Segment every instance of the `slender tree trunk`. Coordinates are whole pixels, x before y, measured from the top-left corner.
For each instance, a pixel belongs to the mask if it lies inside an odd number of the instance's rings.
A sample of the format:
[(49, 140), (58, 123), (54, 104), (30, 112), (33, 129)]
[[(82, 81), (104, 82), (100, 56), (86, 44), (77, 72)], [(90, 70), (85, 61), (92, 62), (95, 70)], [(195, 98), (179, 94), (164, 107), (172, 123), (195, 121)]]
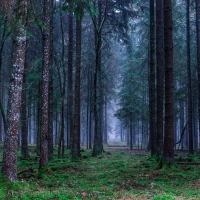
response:
[(164, 60), (163, 41), (163, 16), (163, 0), (156, 0), (156, 36), (157, 34), (156, 41), (156, 61), (157, 69), (156, 67), (157, 73), (157, 119), (157, 153), (158, 157), (161, 157), (162, 156), (163, 148), (163, 110), (164, 86), (164, 75), (163, 77), (164, 71)]
[(41, 82), (39, 79), (38, 86), (38, 95), (39, 99), (38, 97), (37, 108), (37, 135), (36, 148), (37, 156), (41, 155), (40, 154), (40, 139), (41, 127), (40, 129), (41, 122), (40, 124), (41, 118)]
[(74, 124), (72, 140), (72, 146), (71, 151), (72, 159), (75, 160), (79, 159), (81, 155), (80, 152), (80, 83), (81, 65), (81, 48), (82, 24), (82, 19), (79, 15), (76, 20), (76, 65), (75, 84), (75, 95), (74, 114)]
[(198, 79), (198, 117), (199, 131), (200, 134), (200, 0), (196, 0), (196, 30), (197, 36), (196, 34), (197, 42), (197, 63)]
[[(17, 155), (18, 139), (18, 135), (20, 116), (20, 110), (21, 98), (23, 78), (25, 60), (26, 42), (26, 27), (25, 29), (26, 21), (22, 18), (26, 15), (27, 9), (27, 1), (25, 0), (21, 2), (21, 7), (20, 12), (15, 11), (15, 18), (18, 19), (16, 25), (15, 30), (13, 30), (15, 36), (14, 40), (13, 61), (11, 76), (10, 83), (9, 97), (8, 101), (7, 122), (7, 128), (6, 137), (4, 143), (4, 147), (2, 167), (2, 172), (11, 182), (15, 182), (17, 179)], [(14, 6), (17, 4), (13, 4)], [(16, 3), (18, 2), (13, 2)]]
[(154, 17), (154, 0), (150, 0), (150, 68), (149, 93), (149, 111), (150, 129), (150, 134), (151, 142), (150, 140), (151, 150), (151, 156), (155, 156), (156, 154), (156, 131), (156, 105), (155, 86), (155, 41), (154, 43), (155, 37), (155, 33), (154, 26), (155, 28)]
[[(53, 85), (53, 52), (53, 17), (52, 15), (50, 21), (51, 25), (50, 36), (51, 41), (50, 48), (51, 48), (50, 53), (51, 53), (50, 57), (50, 61), (49, 78), (49, 107), (48, 130), (48, 157), (51, 158), (53, 157), (53, 104), (54, 106), (53, 97), (53, 90), (54, 92)], [(51, 1), (51, 6), (50, 10), (53, 10), (53, 1)]]
[(67, 112), (68, 118), (67, 116), (68, 122), (68, 134), (67, 139), (68, 137), (67, 143), (68, 149), (71, 145), (69, 144), (71, 144), (70, 140), (73, 130), (73, 45), (73, 12), (70, 12), (68, 18), (68, 32), (69, 36), (68, 49), (68, 81), (67, 98)]
[(163, 158), (165, 162), (169, 163), (174, 161), (174, 109), (173, 111), (174, 101), (173, 94), (174, 90), (173, 71), (173, 47), (172, 28), (172, 24), (173, 26), (172, 19), (172, 5), (171, 0), (165, 0), (164, 3), (164, 36), (165, 62), (165, 122), (164, 149), (164, 153)]
[(133, 119), (131, 115), (130, 122), (130, 128), (129, 126), (130, 130), (130, 148), (132, 151), (133, 147)]
[(108, 142), (107, 128), (107, 100), (105, 96), (105, 103), (104, 108), (105, 112), (104, 123), (104, 144), (107, 144)]
[(26, 89), (27, 83), (26, 85), (27, 67), (27, 63), (25, 60), (25, 64), (24, 71), (25, 71), (23, 75), (23, 79), (22, 94), (21, 112), (21, 150), (22, 158), (27, 159), (25, 158), (29, 158), (28, 147), (28, 130), (27, 123), (28, 125), (27, 118), (27, 110)]
[(4, 132), (6, 132), (7, 128), (7, 124), (5, 111), (3, 105), (3, 93), (2, 76), (3, 78), (2, 73), (2, 66), (3, 52), (5, 41), (8, 35), (7, 30), (6, 32), (7, 21), (7, 17), (4, 18), (4, 19), (2, 35), (1, 34), (0, 49), (0, 93), (2, 97), (1, 96), (0, 103), (0, 109), (2, 117), (1, 119), (0, 117), (0, 141), (2, 141), (3, 134), (2, 132), (3, 130), (1, 126), (2, 126), (2, 122), (3, 122), (4, 128)]
[(54, 106), (53, 99), (53, 70), (52, 65), (49, 72), (50, 73), (49, 90), (49, 114), (48, 131), (48, 157), (51, 158), (52, 158), (53, 154), (53, 104)]
[(45, 169), (48, 164), (48, 129), (49, 115), (48, 117), (49, 111), (49, 70), (51, 62), (51, 57), (50, 59), (51, 51), (51, 11), (52, 13), (51, 7), (52, 3), (50, 2), (53, 0), (44, 0), (43, 5), (43, 13), (44, 19), (45, 29), (43, 32), (43, 55), (42, 84), (42, 92), (41, 113), (41, 122), (40, 151), (40, 163), (39, 168), (40, 172), (42, 172), (44, 167)]
[[(89, 149), (92, 149), (92, 124), (93, 120), (92, 115), (92, 110), (93, 106), (92, 103), (92, 99), (93, 93), (91, 88), (90, 93), (90, 97), (89, 95), (90, 100), (89, 113)], [(92, 76), (90, 72), (90, 83), (92, 83)]]
[(93, 152), (93, 156), (96, 156), (102, 153), (103, 149), (103, 144), (102, 139), (103, 141), (102, 130), (102, 121), (103, 95), (102, 88), (101, 61), (102, 41), (102, 29), (106, 18), (107, 0), (105, 3), (105, 10), (103, 20), (102, 17), (102, 0), (99, 0), (98, 3), (98, 11), (99, 9), (98, 22), (96, 18), (97, 17), (93, 18), (93, 22), (95, 27), (95, 55), (96, 53), (95, 61), (94, 80), (94, 118), (95, 122), (94, 131), (94, 137)]
[(188, 0), (186, 0), (186, 20), (187, 38), (187, 66), (188, 84), (188, 124), (189, 142), (189, 153), (192, 154), (194, 153), (193, 146), (193, 117), (192, 100), (192, 94), (191, 77), (191, 68), (190, 61), (191, 63), (190, 52), (190, 10), (189, 12), (190, 7), (189, 5), (190, 1)]
[[(59, 67), (57, 63), (58, 72), (60, 87), (61, 96), (62, 100), (61, 105), (61, 131), (59, 139), (58, 154), (58, 156), (59, 158), (62, 150), (62, 157), (64, 157), (64, 114), (65, 106), (64, 104), (65, 100), (66, 82), (66, 74), (64, 58), (65, 53), (64, 42), (64, 34), (63, 21), (63, 17), (61, 12), (60, 14), (60, 20), (61, 30), (62, 44), (61, 63), (63, 74), (63, 82), (62, 80), (62, 76)], [(61, 5), (61, 2), (60, 3)]]
[(91, 105), (90, 98), (90, 81), (89, 83), (90, 79), (90, 70), (88, 67), (87, 72), (87, 128), (86, 132), (87, 136), (87, 140), (86, 144), (87, 142), (86, 146), (87, 144), (87, 150), (89, 147), (89, 122), (90, 108), (90, 103)]

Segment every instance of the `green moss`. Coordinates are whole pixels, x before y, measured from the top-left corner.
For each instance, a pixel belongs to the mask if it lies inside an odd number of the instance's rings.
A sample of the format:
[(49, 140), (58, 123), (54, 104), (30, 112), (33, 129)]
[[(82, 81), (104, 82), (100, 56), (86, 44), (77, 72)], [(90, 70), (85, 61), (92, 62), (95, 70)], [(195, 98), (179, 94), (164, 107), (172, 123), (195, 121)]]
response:
[(41, 167), (38, 172), (38, 177), (39, 179), (48, 177), (49, 176), (53, 175), (53, 172), (49, 166), (50, 165), (45, 165)]
[(171, 195), (165, 194), (161, 194), (163, 195), (159, 195), (153, 198), (152, 200), (175, 200), (175, 198)]
[[(0, 174), (0, 199), (18, 199), (22, 200), (35, 199), (90, 199), (130, 199), (135, 196), (139, 199), (143, 199), (143, 196), (149, 199), (162, 197), (170, 200), (170, 197), (179, 196), (184, 199), (195, 198), (200, 198), (199, 189), (199, 179), (200, 165), (173, 165), (173, 166), (160, 169), (156, 168), (157, 161), (155, 159), (151, 159), (149, 153), (142, 153), (132, 154), (121, 152), (104, 153), (98, 157), (92, 157), (92, 153), (91, 150), (85, 150), (81, 153), (86, 158), (72, 163), (68, 149), (65, 153), (66, 157), (59, 159), (54, 155), (53, 159), (49, 161), (49, 165), (44, 167), (38, 173), (38, 162), (34, 160), (18, 160), (18, 182), (12, 184)], [(200, 158), (196, 155), (194, 155), (193, 160), (200, 163)], [(157, 196), (154, 195), (159, 193), (168, 194), (168, 196), (165, 195)], [(181, 157), (187, 158), (189, 156), (182, 154)]]

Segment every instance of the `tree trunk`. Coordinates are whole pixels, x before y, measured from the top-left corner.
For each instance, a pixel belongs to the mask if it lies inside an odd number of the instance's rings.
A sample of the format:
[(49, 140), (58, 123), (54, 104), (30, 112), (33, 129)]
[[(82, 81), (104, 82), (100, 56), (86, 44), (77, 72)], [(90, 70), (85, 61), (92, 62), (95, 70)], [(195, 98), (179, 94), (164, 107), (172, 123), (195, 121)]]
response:
[[(63, 17), (61, 12), (60, 14), (60, 20), (61, 32), (62, 44), (61, 59), (61, 63), (63, 75), (63, 80), (61, 73), (60, 68), (57, 63), (56, 65), (57, 65), (59, 80), (60, 85), (61, 99), (61, 132), (59, 138), (58, 155), (59, 158), (62, 150), (62, 157), (64, 157), (64, 124), (64, 114), (65, 106), (64, 104), (65, 100), (66, 82), (66, 74), (64, 58), (65, 53), (64, 42), (64, 34), (63, 21)], [(61, 5), (61, 2), (60, 3)], [(61, 9), (61, 6), (60, 7)]]
[(27, 10), (27, 1), (25, 0), (21, 2), (21, 7), (20, 12), (15, 11), (15, 16), (18, 20), (15, 27), (15, 30), (12, 30), (15, 36), (14, 40), (13, 61), (11, 76), (10, 83), (9, 97), (8, 101), (7, 122), (7, 128), (6, 137), (4, 143), (4, 147), (2, 167), (2, 172), (11, 182), (15, 182), (17, 179), (17, 155), (18, 139), (18, 135), (20, 116), (20, 110), (21, 98), (23, 78), (25, 60), (26, 42), (26, 30), (25, 26), (27, 21), (23, 19), (26, 14)]
[(68, 131), (67, 138), (67, 145), (68, 149), (70, 147), (71, 149), (71, 144), (70, 140), (73, 130), (73, 45), (73, 12), (70, 12), (68, 18), (68, 33), (69, 37), (68, 48), (68, 81), (67, 98), (67, 112), (68, 128), (67, 133)]
[(164, 78), (163, 74), (164, 70), (164, 60), (163, 41), (163, 16), (163, 0), (156, 0), (156, 52), (157, 78), (156, 77), (157, 81), (157, 156), (160, 157), (162, 156), (163, 148), (163, 105), (164, 93), (163, 89), (164, 83)]
[(155, 45), (154, 39), (155, 41), (155, 33), (154, 29), (155, 25), (154, 20), (154, 0), (150, 0), (150, 68), (149, 93), (149, 111), (150, 129), (150, 133), (151, 143), (150, 141), (151, 149), (151, 156), (155, 156), (156, 154), (156, 138), (157, 140), (156, 133), (156, 105), (155, 86), (155, 47), (154, 43)]
[[(50, 61), (49, 78), (49, 108), (48, 129), (48, 157), (51, 158), (53, 157), (53, 104), (54, 106), (53, 97), (53, 90), (54, 92), (53, 83), (53, 51), (54, 53), (53, 48), (53, 15), (50, 20), (51, 26), (52, 27), (50, 31), (51, 43), (50, 49), (51, 47), (50, 53), (51, 53), (50, 57)], [(51, 1), (51, 6), (50, 10), (53, 10), (53, 1)]]
[(38, 86), (38, 95), (39, 99), (38, 97), (37, 108), (37, 137), (36, 146), (36, 150), (37, 156), (40, 156), (40, 141), (41, 131), (41, 127), (40, 129), (41, 123), (40, 124), (41, 120), (41, 82), (39, 79)]
[(173, 48), (172, 27), (172, 5), (171, 0), (165, 0), (164, 3), (164, 39), (165, 59), (165, 122), (164, 149), (164, 153), (163, 158), (165, 162), (169, 163), (174, 161), (174, 112), (173, 108), (174, 104), (173, 91), (174, 93), (173, 68)]
[(190, 154), (194, 154), (193, 145), (193, 117), (192, 100), (192, 94), (191, 77), (191, 69), (190, 60), (191, 62), (190, 53), (190, 15), (189, 8), (190, 10), (189, 2), (191, 1), (187, 0), (186, 1), (186, 20), (187, 38), (187, 67), (188, 85), (188, 124), (189, 142), (189, 152)]
[(102, 1), (100, 0), (98, 2), (98, 8), (99, 12), (98, 17), (98, 23), (96, 17), (93, 18), (93, 21), (95, 29), (94, 28), (95, 34), (95, 61), (94, 80), (94, 118), (95, 122), (94, 131), (94, 137), (93, 152), (93, 156), (96, 156), (102, 153), (103, 149), (102, 136), (102, 121), (103, 95), (102, 88), (101, 61), (102, 41), (102, 30), (106, 17), (106, 13), (107, 5), (105, 5), (105, 11), (103, 20), (102, 18)]
[(80, 153), (80, 83), (81, 65), (81, 48), (82, 24), (82, 19), (79, 15), (76, 20), (76, 65), (75, 84), (75, 95), (74, 114), (74, 123), (72, 141), (72, 146), (71, 151), (72, 159), (75, 160), (80, 159), (81, 154)]
[(42, 84), (42, 91), (41, 112), (41, 122), (40, 151), (40, 163), (39, 168), (40, 172), (43, 172), (43, 168), (45, 168), (48, 164), (48, 129), (49, 115), (48, 117), (49, 111), (49, 70), (51, 62), (51, 57), (50, 59), (51, 51), (51, 14), (52, 10), (51, 9), (51, 4), (52, 6), (51, 0), (44, 0), (43, 5), (43, 13), (45, 29), (43, 32), (43, 55)]
[(105, 113), (104, 120), (104, 142), (103, 140), (104, 144), (107, 144), (108, 142), (107, 128), (107, 100), (105, 96), (105, 103), (104, 108), (105, 112), (104, 115)]
[(131, 116), (130, 120), (130, 124), (129, 129), (130, 127), (130, 148), (132, 151), (133, 147), (133, 117)]
[(197, 36), (196, 34), (197, 42), (197, 63), (198, 79), (198, 117), (199, 131), (200, 133), (200, 0), (196, 0), (196, 30)]
[(2, 30), (0, 45), (0, 97), (1, 95), (0, 104), (0, 109), (2, 117), (0, 119), (0, 141), (2, 141), (3, 135), (2, 123), (3, 121), (4, 128), (4, 132), (6, 132), (7, 128), (7, 124), (5, 111), (3, 105), (3, 92), (2, 77), (3, 79), (2, 72), (2, 65), (3, 53), (6, 37), (7, 39), (8, 34), (6, 30), (8, 29), (6, 29), (7, 23), (7, 17), (5, 17)]
[(28, 136), (27, 117), (27, 108), (26, 91), (26, 86), (27, 86), (26, 82), (26, 78), (27, 72), (26, 73), (27, 68), (27, 64), (25, 60), (25, 64), (23, 78), (22, 100), (21, 107), (21, 150), (22, 158), (24, 159), (29, 158), (28, 147)]

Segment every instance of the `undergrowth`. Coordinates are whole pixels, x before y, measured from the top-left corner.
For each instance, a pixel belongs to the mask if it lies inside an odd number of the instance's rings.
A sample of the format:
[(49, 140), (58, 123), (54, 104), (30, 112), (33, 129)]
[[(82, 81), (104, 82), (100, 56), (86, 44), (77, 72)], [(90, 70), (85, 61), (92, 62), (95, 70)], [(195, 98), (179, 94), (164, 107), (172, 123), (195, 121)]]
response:
[(74, 199), (78, 200), (85, 199), (93, 200), (100, 199), (123, 199), (151, 199), (155, 200), (186, 199), (200, 199), (200, 164), (199, 156), (178, 155), (176, 158), (176, 162), (180, 164), (174, 164), (170, 169), (158, 169), (155, 159), (151, 159), (149, 153), (141, 152), (134, 153), (116, 152), (113, 151), (109, 152), (105, 151), (101, 156), (96, 157), (92, 157), (92, 150), (84, 150), (82, 153), (82, 160), (75, 162), (73, 162), (70, 157), (70, 152), (66, 150), (64, 158), (58, 159), (56, 155), (49, 162), (50, 173), (42, 177), (38, 178), (38, 171), (39, 161), (34, 153), (30, 154), (31, 159), (27, 160), (21, 160), (19, 154), (18, 167), (18, 181), (15, 183), (10, 183), (0, 174), (0, 199), (18, 199), (26, 200), (33, 199), (44, 200), (51, 199), (58, 200)]

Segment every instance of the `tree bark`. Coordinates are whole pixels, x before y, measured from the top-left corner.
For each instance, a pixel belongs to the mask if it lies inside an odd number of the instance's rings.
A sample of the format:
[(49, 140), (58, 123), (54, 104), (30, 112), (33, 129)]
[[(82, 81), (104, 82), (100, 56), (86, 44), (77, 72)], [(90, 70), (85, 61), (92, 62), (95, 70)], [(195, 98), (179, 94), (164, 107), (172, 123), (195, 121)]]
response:
[(188, 0), (186, 0), (186, 23), (187, 35), (186, 33), (187, 41), (187, 66), (188, 90), (188, 125), (189, 143), (189, 152), (190, 154), (194, 154), (193, 145), (193, 117), (192, 100), (192, 94), (191, 77), (191, 68), (190, 47), (190, 10), (189, 12), (190, 7), (189, 5), (190, 1)]
[[(81, 65), (81, 48), (82, 26), (82, 18), (80, 15), (76, 20), (76, 65), (75, 84), (75, 95), (74, 114), (74, 124), (73, 128), (72, 145), (71, 151), (72, 159), (75, 160), (80, 159), (81, 154), (80, 153), (80, 83)], [(78, 6), (80, 6), (79, 4)]]
[(51, 0), (44, 0), (43, 5), (43, 13), (45, 28), (43, 32), (43, 56), (42, 83), (42, 90), (41, 111), (41, 122), (40, 151), (40, 162), (39, 169), (40, 171), (48, 165), (48, 129), (49, 115), (48, 117), (49, 111), (49, 70), (51, 62), (51, 57), (50, 59), (51, 51), (51, 11), (52, 13), (51, 6)]
[[(65, 107), (64, 103), (65, 103), (66, 79), (66, 74), (64, 58), (65, 53), (64, 42), (64, 33), (63, 22), (63, 18), (62, 13), (60, 13), (60, 17), (61, 33), (62, 42), (61, 59), (61, 63), (63, 75), (63, 80), (61, 73), (60, 68), (57, 63), (57, 66), (60, 86), (61, 98), (61, 132), (59, 138), (58, 152), (58, 156), (59, 158), (62, 150), (62, 157), (64, 157), (64, 123), (64, 111)], [(60, 3), (60, 9), (61, 7), (61, 1)]]
[(155, 33), (154, 29), (155, 25), (154, 20), (154, 0), (150, 0), (150, 68), (149, 93), (149, 111), (150, 129), (150, 134), (151, 142), (150, 141), (151, 148), (151, 156), (155, 156), (156, 154), (156, 150), (157, 146), (156, 142), (157, 138), (156, 131), (156, 108), (155, 83), (155, 41), (154, 43), (155, 37)]
[[(25, 62), (24, 71), (25, 71), (23, 75), (22, 97), (21, 110), (21, 150), (22, 158), (26, 159), (27, 158), (29, 157), (28, 148), (28, 130), (27, 123), (28, 125), (27, 118), (27, 104), (26, 89), (27, 83), (26, 85), (27, 67), (26, 59), (25, 57)], [(26, 55), (25, 56), (26, 58)]]
[(164, 161), (169, 163), (174, 161), (174, 109), (173, 111), (174, 101), (173, 94), (174, 90), (173, 71), (173, 47), (172, 26), (172, 5), (171, 0), (165, 0), (164, 3), (164, 39), (165, 59), (165, 124), (164, 129), (165, 127), (164, 138), (164, 152), (163, 157)]
[(101, 61), (102, 41), (102, 29), (106, 18), (107, 0), (105, 3), (105, 10), (103, 20), (102, 17), (102, 0), (99, 0), (98, 3), (98, 11), (99, 9), (98, 22), (95, 16), (93, 19), (93, 22), (95, 29), (94, 28), (95, 34), (95, 61), (94, 80), (94, 119), (95, 123), (94, 128), (94, 137), (93, 152), (93, 156), (96, 156), (102, 153), (103, 149), (102, 136), (102, 115), (103, 109), (102, 111), (103, 105), (103, 95), (102, 90), (101, 65)]
[[(8, 101), (7, 122), (7, 130), (5, 139), (4, 144), (3, 161), (2, 166), (2, 172), (11, 182), (15, 182), (17, 179), (17, 155), (18, 139), (18, 135), (20, 116), (20, 110), (21, 98), (23, 78), (25, 60), (26, 42), (26, 21), (24, 18), (27, 12), (27, 1), (25, 0), (21, 2), (21, 8), (19, 14), (16, 10), (15, 16), (18, 20), (15, 26), (15, 30), (12, 30), (15, 36), (14, 39), (13, 62), (10, 82), (9, 97)], [(15, 6), (17, 2), (15, 0), (14, 4)]]
[(68, 81), (67, 98), (67, 112), (68, 118), (67, 116), (68, 122), (68, 130), (67, 139), (67, 143), (68, 149), (71, 145), (69, 144), (71, 144), (70, 140), (73, 130), (73, 45), (73, 13), (72, 10), (69, 14), (68, 19), (68, 31), (69, 36), (68, 49)]
[[(50, 48), (51, 48), (50, 53), (51, 53), (50, 57), (50, 61), (49, 78), (49, 110), (48, 133), (48, 157), (51, 158), (53, 157), (53, 107), (54, 103), (53, 98), (53, 90), (54, 92), (53, 83), (53, 56), (54, 52), (53, 47), (53, 17), (52, 15), (50, 21), (51, 25), (50, 36), (51, 41)], [(53, 10), (53, 1), (51, 1), (51, 6), (50, 10)]]
[(160, 157), (162, 156), (163, 148), (163, 111), (164, 87), (164, 60), (163, 41), (163, 37), (164, 39), (163, 32), (163, 0), (156, 0), (156, 62), (157, 78), (156, 76), (157, 82), (157, 114), (156, 112), (157, 118), (157, 156)]
[(196, 0), (196, 30), (197, 36), (196, 34), (197, 46), (197, 63), (198, 79), (198, 116), (199, 130), (200, 133), (200, 0)]

